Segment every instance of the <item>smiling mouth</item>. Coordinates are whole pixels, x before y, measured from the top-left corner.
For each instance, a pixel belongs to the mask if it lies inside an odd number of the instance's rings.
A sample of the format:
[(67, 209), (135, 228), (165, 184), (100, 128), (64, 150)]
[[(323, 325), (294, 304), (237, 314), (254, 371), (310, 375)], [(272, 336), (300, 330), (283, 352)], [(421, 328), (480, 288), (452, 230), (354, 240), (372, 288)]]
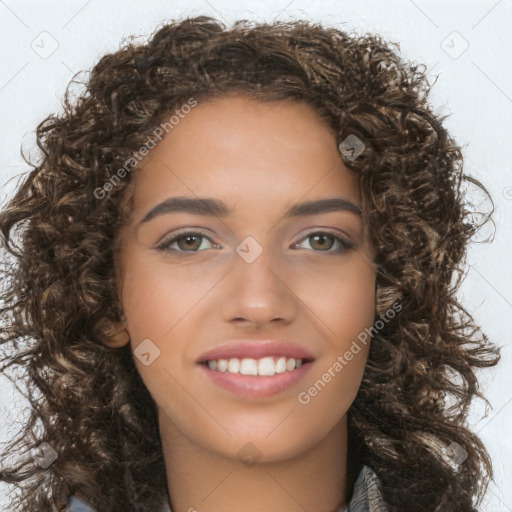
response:
[(313, 359), (290, 358), (282, 356), (268, 356), (259, 359), (249, 358), (236, 358), (207, 360), (199, 362), (214, 372), (227, 373), (250, 376), (271, 376), (294, 371), (302, 366), (313, 362)]

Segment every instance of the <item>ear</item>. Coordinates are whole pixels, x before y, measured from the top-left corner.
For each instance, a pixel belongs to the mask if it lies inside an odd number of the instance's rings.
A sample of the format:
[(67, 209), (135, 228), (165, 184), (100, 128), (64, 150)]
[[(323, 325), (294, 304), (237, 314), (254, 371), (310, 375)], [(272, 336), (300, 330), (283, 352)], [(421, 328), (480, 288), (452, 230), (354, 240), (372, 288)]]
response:
[(105, 330), (103, 335), (101, 336), (101, 340), (107, 345), (114, 348), (118, 348), (124, 346), (129, 343), (130, 339), (129, 333), (126, 326), (126, 322), (124, 319), (120, 322), (116, 323), (109, 323), (109, 327)]

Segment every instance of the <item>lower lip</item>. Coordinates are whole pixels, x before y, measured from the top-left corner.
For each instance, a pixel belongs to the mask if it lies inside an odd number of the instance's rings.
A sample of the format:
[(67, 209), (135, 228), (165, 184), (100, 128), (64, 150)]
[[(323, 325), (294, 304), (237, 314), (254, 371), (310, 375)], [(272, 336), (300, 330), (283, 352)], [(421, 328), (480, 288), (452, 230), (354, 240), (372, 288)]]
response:
[(313, 365), (313, 362), (303, 363), (299, 368), (270, 376), (249, 376), (236, 373), (222, 372), (210, 369), (207, 365), (203, 364), (199, 365), (216, 384), (240, 396), (247, 398), (267, 398), (278, 394), (291, 387), (303, 378)]

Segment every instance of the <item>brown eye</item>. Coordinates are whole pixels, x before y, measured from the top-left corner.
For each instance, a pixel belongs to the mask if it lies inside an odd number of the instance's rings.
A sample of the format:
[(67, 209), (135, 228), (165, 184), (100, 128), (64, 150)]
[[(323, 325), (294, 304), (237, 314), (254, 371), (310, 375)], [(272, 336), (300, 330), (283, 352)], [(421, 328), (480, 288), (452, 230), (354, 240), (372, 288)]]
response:
[[(330, 235), (322, 234), (311, 235), (312, 243), (311, 241), (311, 246), (315, 249), (323, 250), (326, 249), (328, 250), (332, 248), (333, 244), (335, 243), (334, 236)], [(329, 242), (330, 239), (330, 244)]]
[(202, 243), (200, 241), (198, 245), (198, 239), (199, 241), (203, 238), (198, 235), (187, 235), (177, 238), (176, 241), (179, 248), (183, 250), (191, 250), (198, 249)]
[[(192, 253), (199, 252), (199, 250), (202, 245), (203, 240), (207, 240), (211, 242), (210, 238), (200, 233), (186, 232), (174, 236), (169, 239), (165, 240), (157, 246), (157, 250), (180, 252), (187, 252)], [(173, 243), (177, 245), (177, 248), (172, 248)], [(217, 244), (211, 244), (216, 247), (221, 247)], [(204, 247), (207, 249), (212, 247)]]
[[(310, 245), (316, 252), (337, 253), (342, 253), (354, 247), (354, 245), (346, 239), (332, 233), (326, 232), (315, 232), (306, 236), (303, 240), (311, 240)], [(293, 247), (299, 248), (300, 243), (296, 243)], [(334, 245), (339, 246), (335, 249), (332, 249)]]

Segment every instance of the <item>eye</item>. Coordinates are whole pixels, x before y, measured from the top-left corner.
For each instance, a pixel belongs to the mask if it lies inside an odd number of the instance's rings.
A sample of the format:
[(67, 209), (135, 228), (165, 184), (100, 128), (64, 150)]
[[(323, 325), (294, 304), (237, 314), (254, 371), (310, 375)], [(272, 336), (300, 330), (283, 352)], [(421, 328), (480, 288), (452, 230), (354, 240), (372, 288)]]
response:
[[(199, 241), (202, 239), (211, 241), (211, 239), (205, 235), (197, 232), (181, 232), (168, 239), (166, 239), (157, 246), (158, 250), (166, 251), (187, 252), (198, 252), (198, 250), (203, 244)], [(219, 244), (213, 244), (213, 247), (206, 247), (206, 249), (211, 248), (220, 248)], [(177, 244), (177, 249), (171, 247), (173, 244)]]
[[(348, 241), (348, 240), (333, 233), (320, 231), (308, 234), (303, 240), (314, 239), (314, 241), (310, 243), (310, 246), (318, 252), (337, 253), (342, 253), (354, 247), (354, 244)], [(297, 248), (300, 244), (296, 243), (292, 247)], [(332, 249), (333, 245), (337, 245), (337, 249)], [(333, 239), (333, 242), (329, 243), (329, 239)]]
[[(221, 246), (212, 242), (208, 236), (198, 232), (180, 232), (160, 243), (156, 248), (162, 251), (174, 251), (180, 253), (195, 253), (202, 249), (215, 248), (220, 248)], [(307, 234), (307, 236), (301, 240), (313, 239), (309, 246), (317, 252), (336, 253), (342, 253), (354, 247), (354, 244), (336, 234), (322, 231)], [(211, 247), (203, 247), (203, 241), (209, 240)], [(300, 243), (296, 243), (291, 246), (294, 248), (300, 248)], [(333, 250), (333, 246), (338, 246), (334, 249)]]

